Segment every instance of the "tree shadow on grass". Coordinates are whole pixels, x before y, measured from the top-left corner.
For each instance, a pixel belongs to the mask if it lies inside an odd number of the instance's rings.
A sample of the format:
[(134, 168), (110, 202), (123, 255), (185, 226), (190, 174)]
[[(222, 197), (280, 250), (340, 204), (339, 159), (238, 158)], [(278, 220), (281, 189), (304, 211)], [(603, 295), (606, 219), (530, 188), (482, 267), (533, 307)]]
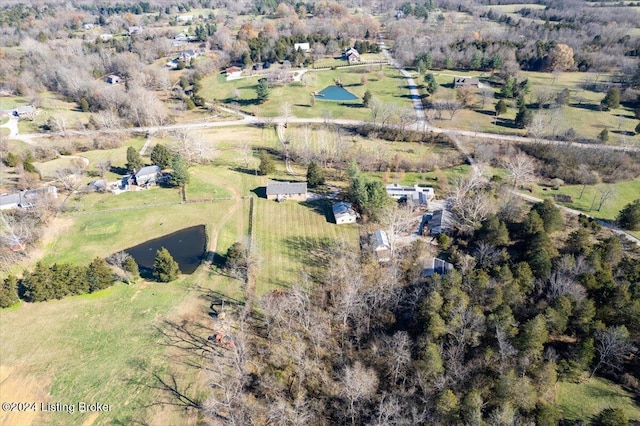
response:
[(124, 167), (115, 166), (111, 166), (109, 170), (111, 172), (122, 176), (126, 175), (130, 173), (128, 169)]
[(256, 169), (252, 169), (236, 166), (238, 167), (235, 167), (229, 168), (233, 171), (240, 173), (249, 175), (258, 176), (259, 174), (257, 170)]
[(261, 103), (256, 99), (240, 99), (226, 98), (221, 101), (225, 104), (236, 104), (240, 106), (240, 107), (244, 107), (256, 105), (258, 105)]
[(309, 200), (299, 203), (302, 205), (309, 208), (315, 212), (319, 214), (324, 216), (327, 222), (332, 223), (336, 223), (332, 220), (333, 216), (331, 208), (331, 202), (328, 200), (320, 198), (321, 199)]
[(582, 109), (590, 111), (601, 111), (601, 109), (600, 105), (596, 104), (582, 103), (570, 103), (569, 106), (575, 108)]
[(635, 132), (631, 131), (625, 131), (617, 130), (613, 130), (612, 133), (621, 135), (626, 136), (631, 136), (629, 137), (635, 136)]
[(496, 121), (496, 125), (498, 126), (507, 128), (512, 129), (519, 129), (515, 124), (513, 120), (511, 119), (502, 118), (498, 117)]

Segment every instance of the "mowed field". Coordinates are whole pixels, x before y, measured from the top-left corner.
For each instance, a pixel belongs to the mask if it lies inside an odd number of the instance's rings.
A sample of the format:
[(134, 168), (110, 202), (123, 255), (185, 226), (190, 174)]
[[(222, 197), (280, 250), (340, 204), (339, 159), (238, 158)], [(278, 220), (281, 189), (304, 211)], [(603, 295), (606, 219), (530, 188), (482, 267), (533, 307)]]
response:
[(619, 386), (605, 379), (599, 378), (592, 378), (582, 383), (557, 382), (557, 405), (564, 419), (569, 420), (586, 420), (597, 414), (604, 409), (609, 408), (618, 408), (622, 409), (630, 420), (640, 421), (640, 408), (634, 399), (634, 395), (624, 390)]

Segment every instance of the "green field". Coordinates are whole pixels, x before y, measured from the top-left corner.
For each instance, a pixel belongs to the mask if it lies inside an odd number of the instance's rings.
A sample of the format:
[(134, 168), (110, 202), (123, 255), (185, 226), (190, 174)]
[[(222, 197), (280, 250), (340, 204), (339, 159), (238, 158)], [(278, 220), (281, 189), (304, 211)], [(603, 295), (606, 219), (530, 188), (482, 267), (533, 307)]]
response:
[(636, 179), (632, 181), (622, 182), (610, 185), (614, 190), (613, 194), (609, 200), (605, 202), (601, 210), (597, 212), (598, 202), (601, 196), (600, 191), (605, 189), (609, 186), (608, 184), (590, 185), (585, 188), (584, 193), (580, 199), (583, 187), (582, 185), (571, 185), (561, 186), (557, 191), (551, 188), (534, 185), (533, 195), (540, 198), (553, 198), (554, 195), (561, 194), (569, 195), (574, 199), (572, 203), (557, 202), (560, 204), (584, 212), (599, 219), (611, 221), (615, 219), (622, 208), (640, 197), (640, 179)]
[[(371, 91), (374, 97), (385, 103), (395, 103), (400, 108), (411, 108), (411, 102), (405, 79), (393, 67), (383, 66), (373, 65), (369, 67), (354, 67), (323, 71), (309, 71), (303, 78), (304, 83), (294, 83), (270, 89), (270, 99), (262, 105), (255, 104), (257, 76), (227, 82), (223, 74), (214, 75), (203, 79), (202, 96), (225, 103), (235, 102), (243, 109), (259, 116), (274, 117), (283, 115), (282, 105), (287, 102), (290, 107), (290, 115), (303, 118), (330, 116), (334, 118), (365, 120), (369, 120), (369, 109), (361, 107), (358, 103), (347, 105), (335, 102), (317, 101), (311, 106), (310, 99), (313, 92), (319, 92), (327, 86), (335, 84), (335, 79), (340, 79), (346, 89), (361, 98), (367, 89)], [(364, 85), (360, 85), (363, 74), (368, 82)], [(235, 101), (233, 97), (234, 88), (239, 96)]]
[(587, 382), (578, 384), (565, 382), (558, 382), (557, 387), (557, 405), (564, 419), (571, 420), (587, 420), (605, 408), (622, 408), (629, 419), (638, 421), (640, 418), (640, 407), (634, 401), (634, 396), (630, 393), (625, 391), (619, 386), (614, 384), (607, 380), (598, 378), (591, 378)]

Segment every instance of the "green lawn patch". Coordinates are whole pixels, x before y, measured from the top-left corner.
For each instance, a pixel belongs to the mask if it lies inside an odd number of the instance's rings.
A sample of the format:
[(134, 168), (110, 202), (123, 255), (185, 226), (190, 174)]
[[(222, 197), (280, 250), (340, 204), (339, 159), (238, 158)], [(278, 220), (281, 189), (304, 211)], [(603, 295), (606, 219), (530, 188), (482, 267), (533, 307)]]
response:
[(623, 390), (620, 386), (602, 378), (592, 378), (585, 382), (579, 384), (563, 382), (558, 382), (557, 387), (557, 405), (564, 419), (571, 420), (582, 420), (587, 421), (594, 415), (606, 408), (621, 408), (630, 419), (635, 420), (640, 420), (640, 408), (635, 402), (632, 394)]
[(610, 184), (588, 185), (581, 196), (583, 185), (571, 185), (561, 186), (557, 191), (551, 188), (534, 185), (533, 195), (540, 198), (549, 198), (553, 199), (554, 195), (561, 194), (570, 196), (574, 202), (558, 202), (558, 204), (584, 212), (599, 219), (608, 220), (615, 220), (618, 214), (623, 207), (629, 203), (640, 197), (640, 179), (616, 183), (610, 185), (614, 190), (613, 194), (609, 200), (605, 202), (600, 212), (597, 209), (602, 194), (600, 191), (605, 189)]

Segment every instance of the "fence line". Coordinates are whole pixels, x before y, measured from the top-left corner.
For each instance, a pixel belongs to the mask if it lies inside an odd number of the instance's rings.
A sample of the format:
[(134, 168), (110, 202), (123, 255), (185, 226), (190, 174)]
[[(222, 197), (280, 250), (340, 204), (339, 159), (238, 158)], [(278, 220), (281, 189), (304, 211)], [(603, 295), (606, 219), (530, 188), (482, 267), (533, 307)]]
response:
[(185, 202), (183, 201), (179, 201), (163, 203), (148, 204), (139, 206), (132, 206), (119, 208), (98, 210), (94, 211), (74, 211), (62, 212), (71, 216), (80, 215), (84, 215), (105, 213), (127, 211), (166, 206), (199, 203), (222, 201), (228, 201), (234, 199), (231, 197), (225, 197), (223, 198), (213, 198), (190, 200)]

